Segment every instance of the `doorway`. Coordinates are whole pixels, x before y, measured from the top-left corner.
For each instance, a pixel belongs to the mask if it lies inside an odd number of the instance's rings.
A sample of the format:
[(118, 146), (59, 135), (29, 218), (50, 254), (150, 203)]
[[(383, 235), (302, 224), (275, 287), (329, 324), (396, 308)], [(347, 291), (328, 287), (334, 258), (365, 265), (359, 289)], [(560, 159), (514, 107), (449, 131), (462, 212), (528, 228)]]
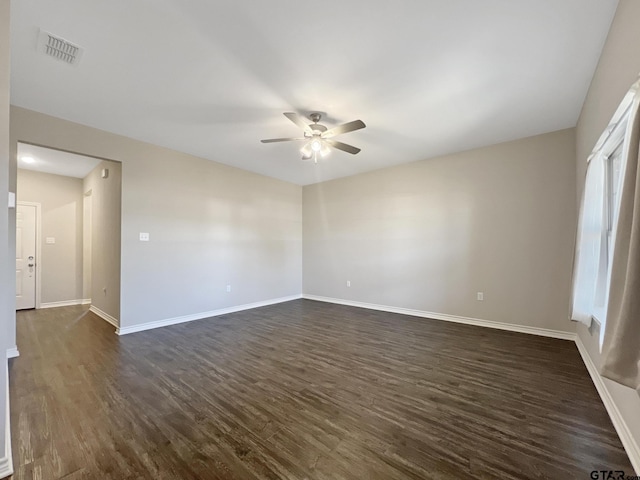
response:
[(75, 305), (91, 305), (91, 310), (115, 324), (119, 319), (120, 287), (121, 163), (18, 142), (17, 204), (37, 204), (35, 228), (30, 226), (34, 216), (31, 210), (16, 209), (16, 310), (60, 307)]

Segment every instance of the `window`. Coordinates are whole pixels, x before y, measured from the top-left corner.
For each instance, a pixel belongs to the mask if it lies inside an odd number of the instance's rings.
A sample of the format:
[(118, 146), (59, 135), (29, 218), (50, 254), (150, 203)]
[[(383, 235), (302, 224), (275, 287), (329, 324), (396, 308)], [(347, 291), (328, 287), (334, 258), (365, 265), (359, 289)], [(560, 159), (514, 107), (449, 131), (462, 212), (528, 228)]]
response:
[(603, 152), (610, 151), (609, 155), (605, 154), (598, 158), (591, 161), (603, 161), (603, 170), (602, 187), (599, 191), (602, 196), (602, 220), (599, 227), (601, 238), (596, 293), (593, 316), (601, 325), (601, 332), (606, 322), (606, 310), (609, 279), (613, 253), (614, 231), (619, 206), (620, 192), (620, 181), (622, 162), (622, 139), (612, 135), (612, 138), (603, 145)]
[(572, 313), (571, 318), (587, 325), (594, 319), (601, 324), (601, 344), (606, 317), (612, 260), (614, 253), (615, 233), (621, 194), (622, 176), (624, 169), (624, 146), (629, 114), (633, 97), (630, 92), (625, 99), (614, 116), (609, 126), (601, 136), (589, 158), (578, 227), (573, 284)]

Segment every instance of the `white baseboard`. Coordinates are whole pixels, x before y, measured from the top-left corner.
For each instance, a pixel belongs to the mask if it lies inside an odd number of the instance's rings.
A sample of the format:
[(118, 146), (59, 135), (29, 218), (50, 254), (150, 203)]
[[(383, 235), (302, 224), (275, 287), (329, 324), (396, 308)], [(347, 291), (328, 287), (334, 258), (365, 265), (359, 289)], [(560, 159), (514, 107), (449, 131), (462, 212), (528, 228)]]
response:
[(92, 304), (89, 310), (101, 318), (109, 323), (116, 328), (116, 332), (119, 328), (119, 320), (98, 308), (93, 305)]
[(90, 298), (88, 299), (82, 299), (81, 301), (81, 305), (90, 305), (92, 301), (92, 299)]
[(19, 352), (17, 346), (7, 349), (6, 356), (7, 354), (7, 358), (15, 358), (19, 356)]
[(127, 327), (117, 328), (116, 333), (119, 335), (124, 335), (142, 331), (178, 324), (208, 318), (241, 311), (290, 301), (302, 298), (302, 295), (295, 295), (293, 296), (283, 297), (274, 299), (220, 309), (216, 310), (177, 317), (144, 323)]
[(611, 419), (615, 429), (618, 434), (633, 467), (638, 475), (640, 475), (640, 448), (634, 438), (628, 426), (611, 395), (581, 339), (578, 335), (575, 341), (579, 352), (595, 386)]
[(41, 303), (39, 309), (63, 307), (78, 305), (84, 305), (85, 299), (77, 299), (75, 300), (61, 301), (57, 302), (53, 302)]
[(5, 450), (2, 457), (0, 457), (0, 479), (3, 478), (8, 477), (13, 474), (13, 466), (11, 445), (10, 424), (9, 390), (8, 364), (5, 360), (6, 376), (6, 408), (5, 417), (6, 421), (5, 430)]
[(576, 336), (575, 332), (569, 332), (500, 322), (438, 313), (383, 305), (371, 304), (367, 303), (313, 295), (303, 294), (302, 298), (318, 301), (362, 308), (419, 317), (452, 322), (510, 331), (567, 340), (575, 340)]

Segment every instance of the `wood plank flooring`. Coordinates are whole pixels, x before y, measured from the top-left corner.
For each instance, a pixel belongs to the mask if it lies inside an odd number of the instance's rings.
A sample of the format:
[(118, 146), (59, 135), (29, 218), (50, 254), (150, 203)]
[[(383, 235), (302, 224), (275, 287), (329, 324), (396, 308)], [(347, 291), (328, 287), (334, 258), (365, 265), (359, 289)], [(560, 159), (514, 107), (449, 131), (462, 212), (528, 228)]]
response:
[(81, 306), (19, 312), (17, 322), (20, 357), (10, 361), (11, 417), (16, 480), (29, 479), (456, 479), (468, 478), (507, 479), (588, 479), (592, 469), (633, 471), (601, 401), (572, 342), (301, 300), (120, 337), (114, 335), (113, 328)]

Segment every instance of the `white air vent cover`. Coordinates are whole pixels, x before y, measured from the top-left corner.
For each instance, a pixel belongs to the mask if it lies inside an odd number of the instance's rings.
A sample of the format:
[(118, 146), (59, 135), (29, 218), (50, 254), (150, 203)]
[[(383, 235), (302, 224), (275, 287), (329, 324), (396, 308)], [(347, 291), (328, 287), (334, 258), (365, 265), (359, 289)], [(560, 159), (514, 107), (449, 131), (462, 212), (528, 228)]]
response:
[(41, 52), (71, 65), (77, 65), (81, 57), (83, 52), (82, 48), (62, 38), (40, 29), (38, 40), (38, 50)]

